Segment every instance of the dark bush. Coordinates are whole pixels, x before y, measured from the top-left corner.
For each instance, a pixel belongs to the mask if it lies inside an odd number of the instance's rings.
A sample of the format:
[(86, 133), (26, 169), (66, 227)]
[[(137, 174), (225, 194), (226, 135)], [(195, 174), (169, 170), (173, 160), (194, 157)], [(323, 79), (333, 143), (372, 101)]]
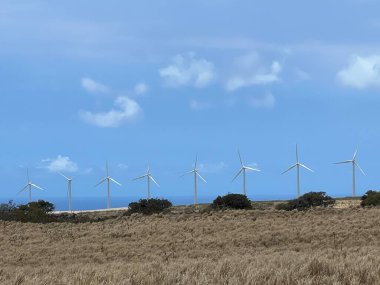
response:
[(153, 198), (151, 199), (141, 199), (137, 202), (133, 202), (129, 204), (128, 214), (129, 213), (137, 213), (148, 214), (159, 213), (172, 206), (172, 204), (169, 200), (163, 199), (157, 199)]
[(48, 201), (39, 200), (39, 201), (21, 205), (17, 206), (11, 201), (6, 204), (0, 204), (0, 219), (3, 220), (14, 221), (29, 222), (44, 223), (54, 221), (54, 216), (50, 215), (49, 213), (54, 210), (54, 205)]
[(231, 208), (234, 209), (251, 209), (252, 207), (251, 202), (247, 197), (247, 196), (240, 194), (228, 194), (224, 196), (219, 196), (214, 200), (210, 206), (215, 209)]
[(50, 222), (54, 220), (54, 216), (48, 214), (54, 210), (54, 206), (52, 203), (42, 200), (40, 200), (36, 202), (31, 202), (27, 204), (21, 205), (20, 205), (14, 210), (14, 214), (17, 220), (23, 222), (30, 222), (43, 223)]
[(324, 192), (309, 192), (296, 199), (288, 201), (287, 203), (283, 203), (276, 205), (276, 209), (281, 210), (285, 210), (289, 211), (294, 210), (305, 210), (309, 209), (313, 207), (321, 206), (326, 207), (335, 203), (335, 200), (329, 196)]
[(13, 202), (14, 201), (10, 201), (7, 203), (0, 204), (0, 220), (12, 220), (12, 218), (14, 211), (17, 207)]
[(361, 197), (361, 206), (365, 207), (368, 206), (380, 206), (380, 191), (379, 191), (369, 190), (371, 191), (367, 191), (366, 194)]

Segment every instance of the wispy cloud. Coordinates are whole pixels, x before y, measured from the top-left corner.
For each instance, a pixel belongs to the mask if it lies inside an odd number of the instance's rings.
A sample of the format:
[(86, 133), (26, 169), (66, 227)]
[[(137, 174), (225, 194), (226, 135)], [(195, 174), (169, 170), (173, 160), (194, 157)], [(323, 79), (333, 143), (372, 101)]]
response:
[(134, 90), (135, 94), (140, 95), (144, 94), (149, 90), (149, 86), (145, 83), (143, 82), (139, 82), (141, 83), (136, 84), (134, 88)]
[(127, 165), (123, 163), (119, 163), (118, 165), (117, 163), (117, 167), (122, 170), (125, 170), (129, 168), (128, 165)]
[(105, 128), (115, 128), (120, 126), (125, 123), (130, 122), (136, 119), (142, 112), (141, 108), (137, 102), (125, 96), (121, 96), (116, 99), (114, 104), (118, 109), (112, 109), (106, 112), (100, 112), (80, 111), (80, 116), (84, 122), (100, 127)]
[(75, 172), (79, 169), (76, 163), (74, 162), (67, 156), (58, 155), (56, 158), (52, 159), (51, 158), (43, 159), (42, 162), (44, 166), (44, 168), (48, 169), (51, 172)]
[(190, 101), (189, 106), (191, 110), (196, 111), (200, 111), (208, 109), (212, 107), (211, 103), (207, 102), (200, 101), (198, 100), (194, 100), (194, 99)]
[(272, 93), (268, 92), (266, 93), (258, 96), (254, 96), (250, 99), (250, 103), (253, 108), (263, 108), (270, 109), (274, 107), (275, 103), (275, 98)]
[(279, 75), (282, 69), (281, 64), (277, 61), (273, 61), (269, 68), (262, 64), (261, 59), (256, 52), (252, 52), (239, 58), (235, 62), (235, 66), (236, 72), (227, 80), (226, 85), (226, 89), (229, 91), (234, 91), (241, 88), (254, 85), (266, 85), (274, 83), (280, 81)]
[(86, 77), (85, 77), (81, 79), (81, 85), (87, 92), (94, 93), (107, 93), (111, 90), (110, 89), (109, 87), (90, 78)]
[(165, 85), (172, 87), (184, 86), (189, 85), (199, 88), (205, 87), (211, 83), (215, 78), (215, 69), (213, 64), (205, 59), (201, 58), (196, 58), (193, 53), (187, 53), (189, 54), (178, 55), (173, 58), (171, 64), (166, 67), (159, 70), (159, 75), (164, 79)]
[(359, 89), (363, 89), (369, 87), (380, 87), (380, 55), (373, 55), (365, 57), (353, 55), (350, 60), (348, 66), (340, 70), (337, 75), (342, 84), (351, 87)]
[(225, 162), (221, 161), (222, 162), (212, 163), (200, 163), (198, 169), (199, 167), (199, 171), (206, 173), (218, 173), (222, 171), (228, 167), (228, 166)]

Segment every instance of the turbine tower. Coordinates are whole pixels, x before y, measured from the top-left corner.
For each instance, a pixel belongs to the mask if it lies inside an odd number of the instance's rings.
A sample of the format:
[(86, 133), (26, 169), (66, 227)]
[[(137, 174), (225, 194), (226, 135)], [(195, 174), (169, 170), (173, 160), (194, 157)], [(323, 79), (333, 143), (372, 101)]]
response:
[(150, 170), (149, 166), (145, 175), (138, 177), (132, 180), (137, 180), (145, 178), (147, 178), (147, 187), (148, 199), (152, 198), (151, 197), (150, 188), (150, 181), (152, 180), (157, 186), (158, 188), (159, 186), (159, 185), (156, 181), (152, 175), (150, 171)]
[(45, 190), (43, 188), (35, 184), (34, 185), (30, 179), (29, 174), (28, 168), (27, 170), (27, 175), (28, 183), (17, 193), (20, 193), (28, 189), (29, 193), (29, 203), (32, 202), (32, 197), (31, 192), (32, 194), (32, 189), (33, 187), (41, 190)]
[(356, 195), (356, 185), (355, 168), (358, 167), (360, 171), (361, 171), (363, 175), (366, 175), (362, 169), (356, 161), (357, 151), (357, 149), (354, 154), (352, 159), (350, 160), (343, 161), (335, 163), (333, 164), (341, 164), (352, 163), (352, 194), (354, 198)]
[(122, 186), (122, 185), (111, 177), (109, 176), (108, 167), (108, 160), (106, 163), (106, 177), (96, 184), (94, 187), (96, 187), (101, 184), (105, 182), (107, 182), (107, 209), (111, 208), (110, 207), (110, 183), (111, 181), (116, 184), (120, 186)]
[(194, 174), (194, 206), (198, 205), (197, 204), (197, 177), (201, 178), (206, 184), (207, 182), (199, 173), (199, 171), (197, 167), (197, 153), (196, 156), (194, 167), (191, 171), (187, 172), (180, 177), (187, 175), (188, 174)]
[(67, 180), (68, 186), (67, 192), (68, 196), (68, 202), (69, 210), (71, 213), (72, 209), (72, 197), (71, 193), (72, 187), (72, 179), (73, 181), (72, 177), (68, 177), (63, 174), (59, 172), (58, 173)]
[(261, 170), (244, 165), (241, 156), (240, 151), (238, 151), (238, 153), (240, 161), (241, 167), (237, 174), (235, 176), (232, 181), (234, 181), (242, 172), (243, 174), (243, 192), (245, 196), (247, 195), (246, 192), (246, 172), (247, 170), (252, 171), (256, 171), (260, 172)]
[(296, 167), (297, 169), (297, 198), (300, 197), (300, 167), (302, 167), (312, 172), (314, 172), (314, 171), (303, 164), (302, 165), (299, 161), (298, 150), (298, 145), (296, 145), (296, 163), (290, 167), (285, 171), (281, 174), (284, 174), (292, 169)]

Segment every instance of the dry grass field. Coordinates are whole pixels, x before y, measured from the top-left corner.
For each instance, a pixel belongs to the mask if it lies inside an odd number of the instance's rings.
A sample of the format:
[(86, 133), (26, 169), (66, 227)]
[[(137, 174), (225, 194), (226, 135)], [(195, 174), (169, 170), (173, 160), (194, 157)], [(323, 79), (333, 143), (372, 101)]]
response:
[(271, 210), (234, 211), (194, 213), (188, 209), (150, 216), (121, 216), (101, 222), (74, 224), (65, 223), (35, 224), (8, 222), (0, 222), (0, 284), (170, 284), (366, 284), (380, 284), (380, 208), (363, 209), (355, 207), (343, 209), (320, 209), (304, 212), (286, 212)]

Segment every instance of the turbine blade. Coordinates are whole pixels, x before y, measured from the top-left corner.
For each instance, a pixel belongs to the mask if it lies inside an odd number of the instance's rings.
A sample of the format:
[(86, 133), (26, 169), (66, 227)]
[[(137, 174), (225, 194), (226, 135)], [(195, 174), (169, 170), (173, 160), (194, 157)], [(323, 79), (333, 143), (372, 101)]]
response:
[(28, 167), (27, 169), (27, 176), (28, 182), (30, 182), (29, 171)]
[(57, 173), (66, 179), (69, 180), (71, 179), (69, 178), (60, 172)]
[(241, 165), (243, 168), (243, 164), (240, 152), (239, 150), (238, 153)]
[(19, 194), (24, 191), (28, 188), (29, 184), (26, 185), (26, 186), (21, 189), (18, 193)]
[(94, 186), (95, 187), (96, 187), (101, 184), (107, 180), (107, 178), (105, 178), (103, 179)]
[(107, 178), (109, 175), (108, 164), (108, 160), (106, 160), (106, 174)]
[(290, 167), (281, 174), (284, 174), (292, 169), (298, 165), (296, 164), (294, 164), (294, 165)]
[(352, 161), (353, 159), (353, 162), (356, 158), (357, 154), (357, 150), (355, 150), (353, 157)]
[(242, 167), (235, 176), (232, 180), (232, 182), (240, 175), (244, 168)]
[(198, 168), (197, 167), (198, 153), (196, 153), (196, 156), (194, 169)]
[(121, 186), (123, 185), (114, 179), (110, 177), (109, 178), (110, 180), (116, 184), (120, 186)]
[(153, 176), (150, 175), (149, 178), (159, 187), (160, 187), (158, 183), (156, 181)]
[(141, 179), (147, 177), (145, 176), (149, 176), (146, 174), (145, 175), (138, 177), (134, 178), (133, 181)]
[(340, 164), (351, 163), (354, 161), (350, 160), (345, 160), (347, 161), (343, 161), (334, 163), (335, 164)]
[(362, 174), (366, 176), (365, 172), (363, 170), (359, 165), (358, 163), (354, 162), (355, 164), (359, 169), (362, 173)]
[(298, 144), (296, 144), (296, 162), (298, 163), (299, 162), (298, 149)]
[(184, 176), (195, 172), (195, 170), (190, 170), (192, 171), (189, 171), (181, 175), (180, 177), (183, 177)]
[(246, 166), (242, 167), (248, 170), (254, 171), (261, 172), (261, 170)]
[(38, 188), (36, 189), (44, 190), (44, 189), (32, 183), (30, 185), (33, 187)]
[(302, 164), (299, 164), (300, 166), (312, 172), (315, 172), (313, 170)]
[(207, 182), (197, 171), (196, 173), (206, 184)]

